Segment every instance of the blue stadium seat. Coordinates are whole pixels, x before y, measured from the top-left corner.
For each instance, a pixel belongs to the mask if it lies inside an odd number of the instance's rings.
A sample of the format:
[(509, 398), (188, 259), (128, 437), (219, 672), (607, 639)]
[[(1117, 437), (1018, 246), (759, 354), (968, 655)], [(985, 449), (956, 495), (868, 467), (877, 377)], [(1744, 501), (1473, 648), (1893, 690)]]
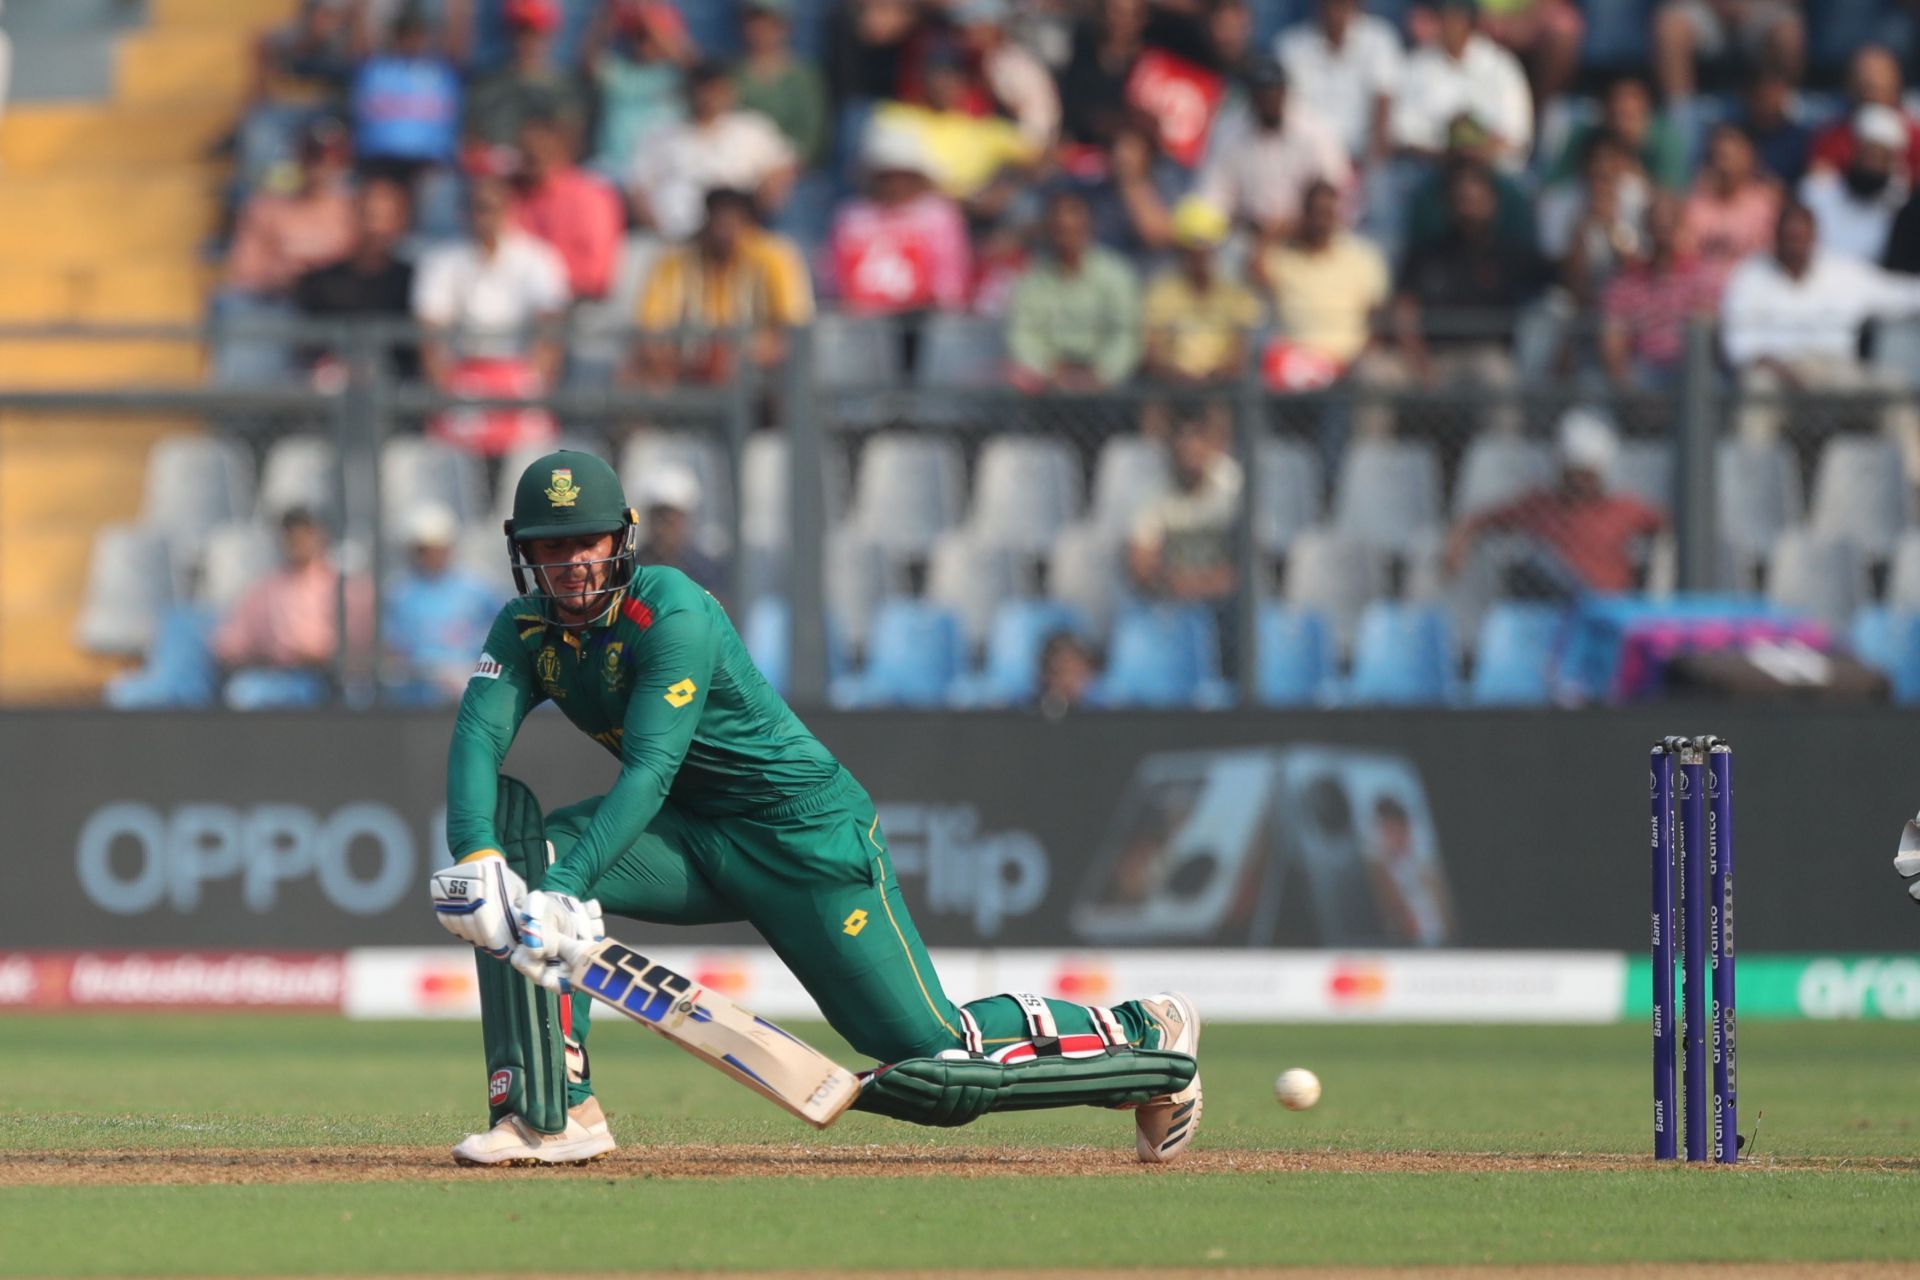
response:
[(228, 679), (224, 696), (228, 709), (243, 711), (300, 710), (324, 706), (331, 699), (331, 685), (324, 675), (314, 671), (253, 668), (236, 672)]
[(942, 705), (962, 665), (963, 642), (959, 620), (950, 610), (918, 600), (896, 598), (883, 601), (876, 611), (868, 639), (866, 662), (862, 672), (833, 682), (833, 701), (839, 705), (853, 707), (909, 706), (924, 707)]
[(1048, 638), (1064, 629), (1086, 637), (1092, 631), (1085, 613), (1059, 601), (1007, 600), (995, 610), (986, 637), (982, 669), (977, 676), (965, 677), (955, 686), (953, 702), (962, 706), (1013, 706), (1031, 702), (1036, 697), (1040, 654)]
[(1565, 614), (1553, 605), (1501, 601), (1482, 619), (1469, 701), (1480, 706), (1545, 706), (1551, 703), (1550, 674)]
[(1867, 606), (1856, 612), (1851, 629), (1851, 647), (1862, 661), (1884, 672), (1892, 680), (1894, 702), (1903, 705), (1920, 704), (1920, 613), (1900, 611), (1883, 606)]
[(1213, 704), (1222, 700), (1217, 627), (1211, 614), (1199, 606), (1133, 604), (1123, 608), (1114, 625), (1107, 668), (1097, 688), (1095, 701), (1104, 706), (1177, 707)]
[[(757, 597), (747, 609), (739, 629), (742, 640), (757, 668), (779, 694), (787, 696), (791, 669), (792, 615), (786, 597), (770, 594)], [(828, 673), (830, 678), (845, 676), (849, 664), (844, 633), (830, 614), (827, 620)]]
[(157, 624), (155, 636), (142, 669), (117, 675), (104, 690), (106, 704), (117, 709), (192, 708), (211, 705), (216, 687), (216, 669), (209, 644), (216, 622), (215, 610), (202, 606), (179, 605), (168, 609)]
[(1438, 704), (1449, 701), (1454, 685), (1455, 652), (1448, 618), (1439, 606), (1376, 600), (1362, 614), (1348, 689), (1348, 698), (1356, 704), (1404, 706)]
[(1326, 698), (1334, 665), (1334, 645), (1326, 617), (1315, 610), (1295, 608), (1276, 602), (1262, 604), (1256, 618), (1256, 677), (1259, 700), (1266, 706), (1302, 706), (1317, 704)]
[(1587, 24), (1582, 53), (1583, 66), (1605, 70), (1644, 70), (1650, 56), (1650, 33), (1654, 0), (1584, 0), (1581, 5)]

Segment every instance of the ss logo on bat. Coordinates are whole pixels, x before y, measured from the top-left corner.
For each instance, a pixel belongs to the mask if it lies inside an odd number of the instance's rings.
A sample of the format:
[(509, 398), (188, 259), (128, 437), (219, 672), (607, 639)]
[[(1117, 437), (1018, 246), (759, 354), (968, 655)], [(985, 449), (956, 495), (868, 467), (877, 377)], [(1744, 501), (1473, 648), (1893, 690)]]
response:
[(620, 944), (610, 944), (596, 957), (584, 976), (582, 985), (640, 1020), (656, 1024), (672, 1009), (676, 1002), (689, 997), (693, 985), (688, 978)]

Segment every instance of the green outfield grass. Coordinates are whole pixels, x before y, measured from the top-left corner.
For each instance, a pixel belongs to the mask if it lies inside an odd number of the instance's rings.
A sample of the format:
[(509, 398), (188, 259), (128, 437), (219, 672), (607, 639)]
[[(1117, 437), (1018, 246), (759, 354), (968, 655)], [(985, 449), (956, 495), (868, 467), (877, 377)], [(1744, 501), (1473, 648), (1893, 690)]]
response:
[[(1742, 1028), (1743, 1129), (1764, 1110), (1756, 1160), (1731, 1173), (1640, 1165), (1420, 1172), (1119, 1170), (1119, 1176), (905, 1177), (779, 1175), (683, 1179), (474, 1173), (471, 1179), (254, 1185), (0, 1185), (0, 1275), (255, 1274), (758, 1267), (1142, 1267), (1287, 1264), (1920, 1258), (1913, 1084), (1920, 1030), (1888, 1024), (1753, 1024)], [(116, 1184), (143, 1181), (112, 1166), (117, 1152), (447, 1145), (475, 1123), (483, 1080), (471, 1024), (353, 1024), (327, 1018), (71, 1017), (0, 1019), (0, 1166), (28, 1153), (94, 1152)], [(1216, 1151), (1640, 1154), (1648, 1147), (1648, 1054), (1644, 1028), (1213, 1027), (1205, 1038), (1206, 1119), (1200, 1146)], [(818, 1135), (636, 1027), (600, 1026), (594, 1058), (602, 1098), (624, 1143), (801, 1146), (1128, 1148), (1128, 1118), (1095, 1110), (990, 1119), (965, 1131), (924, 1131), (857, 1115)], [(1310, 1114), (1285, 1113), (1271, 1100), (1271, 1077), (1292, 1064), (1320, 1072), (1326, 1099)], [(854, 1057), (820, 1027), (798, 1027), (849, 1062)]]

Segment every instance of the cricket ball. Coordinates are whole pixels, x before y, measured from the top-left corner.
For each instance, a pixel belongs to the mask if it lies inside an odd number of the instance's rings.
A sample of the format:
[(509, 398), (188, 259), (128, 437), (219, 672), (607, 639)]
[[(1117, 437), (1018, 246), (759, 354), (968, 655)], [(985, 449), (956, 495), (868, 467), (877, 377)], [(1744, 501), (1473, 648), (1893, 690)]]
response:
[(1281, 1073), (1275, 1080), (1274, 1089), (1276, 1100), (1289, 1110), (1302, 1111), (1313, 1107), (1320, 1098), (1322, 1089), (1319, 1079), (1312, 1071), (1304, 1068), (1292, 1068)]

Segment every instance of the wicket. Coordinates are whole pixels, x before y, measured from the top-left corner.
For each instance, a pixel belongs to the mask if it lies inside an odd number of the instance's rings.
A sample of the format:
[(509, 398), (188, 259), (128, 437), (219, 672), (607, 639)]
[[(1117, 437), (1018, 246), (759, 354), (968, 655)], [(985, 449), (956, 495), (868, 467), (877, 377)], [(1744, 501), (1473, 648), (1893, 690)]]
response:
[[(1676, 1158), (1676, 1124), (1684, 1123), (1686, 1160), (1735, 1163), (1738, 1152), (1735, 1046), (1735, 964), (1733, 906), (1732, 751), (1724, 740), (1710, 736), (1693, 738), (1669, 736), (1652, 747), (1650, 775), (1651, 820), (1654, 1155), (1659, 1161)], [(1676, 1094), (1676, 1039), (1683, 1066), (1684, 1108)], [(1677, 951), (1680, 964), (1680, 1000), (1676, 1011), (1674, 969)], [(1709, 1073), (1712, 1081), (1712, 1103), (1708, 1103)]]

